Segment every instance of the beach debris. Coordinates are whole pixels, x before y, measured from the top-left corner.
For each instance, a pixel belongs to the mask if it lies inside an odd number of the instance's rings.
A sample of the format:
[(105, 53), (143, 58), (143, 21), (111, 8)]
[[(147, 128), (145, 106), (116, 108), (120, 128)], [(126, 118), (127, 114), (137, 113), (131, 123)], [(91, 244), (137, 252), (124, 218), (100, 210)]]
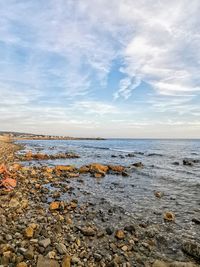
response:
[[(13, 176), (12, 175), (7, 169), (6, 165), (5, 164), (1, 164), (0, 167), (0, 188), (2, 188), (6, 191), (10, 191), (14, 189), (16, 187), (17, 183), (15, 179), (9, 177)], [(1, 178), (2, 175), (2, 180)]]
[(164, 220), (172, 222), (175, 221), (175, 215), (171, 212), (165, 212), (163, 216)]

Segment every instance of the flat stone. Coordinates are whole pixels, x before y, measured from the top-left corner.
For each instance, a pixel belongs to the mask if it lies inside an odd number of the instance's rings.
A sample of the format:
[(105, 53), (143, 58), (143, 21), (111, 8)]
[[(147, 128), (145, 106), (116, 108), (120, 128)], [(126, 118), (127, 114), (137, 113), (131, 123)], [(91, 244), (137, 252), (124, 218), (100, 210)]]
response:
[(43, 246), (44, 248), (48, 247), (51, 243), (51, 242), (50, 238), (47, 238), (39, 241), (39, 245)]
[(37, 267), (48, 267), (46, 266), (51, 267), (60, 267), (59, 263), (55, 260), (49, 259), (44, 257), (40, 255), (38, 258), (37, 265)]
[(55, 246), (57, 250), (60, 254), (64, 254), (68, 251), (67, 250), (66, 246), (62, 243), (57, 243)]

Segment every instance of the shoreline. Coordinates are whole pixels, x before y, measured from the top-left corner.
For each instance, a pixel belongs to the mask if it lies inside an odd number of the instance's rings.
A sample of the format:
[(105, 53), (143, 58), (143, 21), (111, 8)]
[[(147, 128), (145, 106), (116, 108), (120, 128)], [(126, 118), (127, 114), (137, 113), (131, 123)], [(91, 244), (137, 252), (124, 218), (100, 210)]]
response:
[[(0, 219), (0, 225), (2, 232), (0, 235), (0, 252), (1, 264), (20, 267), (29, 266), (60, 266), (64, 267), (75, 266), (109, 266), (120, 266), (125, 267), (134, 266), (138, 267), (142, 266), (149, 267), (176, 267), (187, 267), (198, 266), (199, 255), (197, 248), (192, 251), (187, 243), (182, 244), (177, 236), (173, 237), (173, 222), (168, 222), (161, 225), (157, 225), (135, 220), (133, 216), (127, 215), (124, 210), (109, 203), (102, 199), (88, 198), (88, 202), (82, 203), (74, 192), (77, 190), (80, 195), (85, 193), (81, 191), (81, 184), (84, 183), (84, 174), (75, 175), (76, 171), (69, 171), (69, 169), (49, 167), (24, 167), (14, 163), (15, 159), (15, 153), (20, 147), (12, 143), (5, 143), (0, 141), (0, 154), (3, 153), (10, 171), (17, 180), (17, 186), (12, 192), (6, 193), (1, 192), (0, 197), (0, 211), (2, 215)], [(173, 241), (180, 245), (177, 250), (180, 255), (170, 255), (169, 249)], [(80, 188), (74, 188), (71, 182), (73, 179), (78, 179), (80, 184)], [(63, 194), (67, 198), (62, 198)], [(194, 258), (195, 252), (198, 253)], [(183, 255), (179, 252), (183, 251)]]

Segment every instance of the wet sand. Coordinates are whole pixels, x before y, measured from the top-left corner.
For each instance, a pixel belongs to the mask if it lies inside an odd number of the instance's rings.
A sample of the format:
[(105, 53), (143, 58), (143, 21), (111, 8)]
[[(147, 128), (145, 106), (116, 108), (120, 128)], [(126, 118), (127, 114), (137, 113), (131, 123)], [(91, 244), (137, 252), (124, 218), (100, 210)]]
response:
[[(159, 224), (148, 221), (144, 218), (137, 218), (137, 214), (129, 214), (122, 208), (106, 201), (102, 194), (102, 198), (96, 198), (83, 189), (84, 179), (90, 175), (97, 183), (104, 179), (105, 173), (111, 175), (126, 175), (126, 170), (113, 172), (106, 166), (90, 166), (84, 171), (72, 166), (68, 167), (41, 167), (37, 166), (23, 167), (18, 162), (15, 153), (19, 147), (11, 143), (0, 142), (0, 157), (2, 163), (6, 163), (13, 176), (17, 181), (17, 187), (11, 192), (0, 191), (0, 264), (4, 266), (36, 266), (40, 267), (47, 266), (60, 266), (64, 267), (75, 266), (116, 266), (127, 267), (132, 266), (159, 267), (186, 267), (199, 266), (200, 254), (200, 244), (180, 228), (180, 234), (177, 236), (177, 229), (176, 218), (172, 218), (174, 214), (164, 214), (158, 212), (162, 220)], [(167, 215), (167, 221), (162, 217)], [(163, 197), (158, 193), (157, 198)], [(199, 225), (197, 220), (195, 224)]]

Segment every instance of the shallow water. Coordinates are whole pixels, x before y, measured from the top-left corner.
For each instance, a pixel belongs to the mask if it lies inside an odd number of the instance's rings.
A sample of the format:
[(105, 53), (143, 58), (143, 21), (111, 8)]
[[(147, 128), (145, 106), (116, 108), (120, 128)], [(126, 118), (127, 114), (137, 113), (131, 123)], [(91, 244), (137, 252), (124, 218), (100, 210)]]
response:
[[(103, 198), (111, 204), (122, 208), (129, 214), (139, 220), (141, 219), (157, 223), (163, 223), (162, 214), (166, 211), (171, 211), (175, 213), (176, 217), (176, 225), (181, 229), (185, 229), (192, 238), (199, 239), (200, 226), (192, 223), (192, 218), (200, 218), (200, 163), (195, 163), (194, 166), (184, 166), (182, 162), (184, 158), (195, 159), (200, 159), (200, 140), (121, 140), (111, 139), (113, 140), (91, 141), (82, 141), (77, 140), (71, 141), (23, 141), (19, 143), (25, 144), (25, 151), (30, 150), (41, 153), (54, 154), (61, 152), (74, 152), (80, 155), (80, 159), (72, 159), (43, 161), (39, 163), (45, 165), (72, 164), (79, 166), (95, 162), (107, 164), (120, 164), (129, 167), (132, 163), (142, 161), (145, 167), (141, 169), (133, 169), (130, 173), (130, 177), (124, 177), (117, 175), (108, 175), (100, 180), (97, 180), (87, 175), (79, 178), (83, 179), (84, 183), (80, 183), (77, 178), (70, 180), (70, 184), (75, 187), (81, 189), (71, 197), (77, 196), (81, 201), (96, 200)], [(155, 198), (154, 191), (162, 191), (165, 195), (160, 199)], [(130, 153), (134, 154), (134, 157), (126, 156)], [(36, 162), (26, 163), (24, 164), (39, 164)], [(179, 162), (179, 165), (173, 165), (174, 162)]]

